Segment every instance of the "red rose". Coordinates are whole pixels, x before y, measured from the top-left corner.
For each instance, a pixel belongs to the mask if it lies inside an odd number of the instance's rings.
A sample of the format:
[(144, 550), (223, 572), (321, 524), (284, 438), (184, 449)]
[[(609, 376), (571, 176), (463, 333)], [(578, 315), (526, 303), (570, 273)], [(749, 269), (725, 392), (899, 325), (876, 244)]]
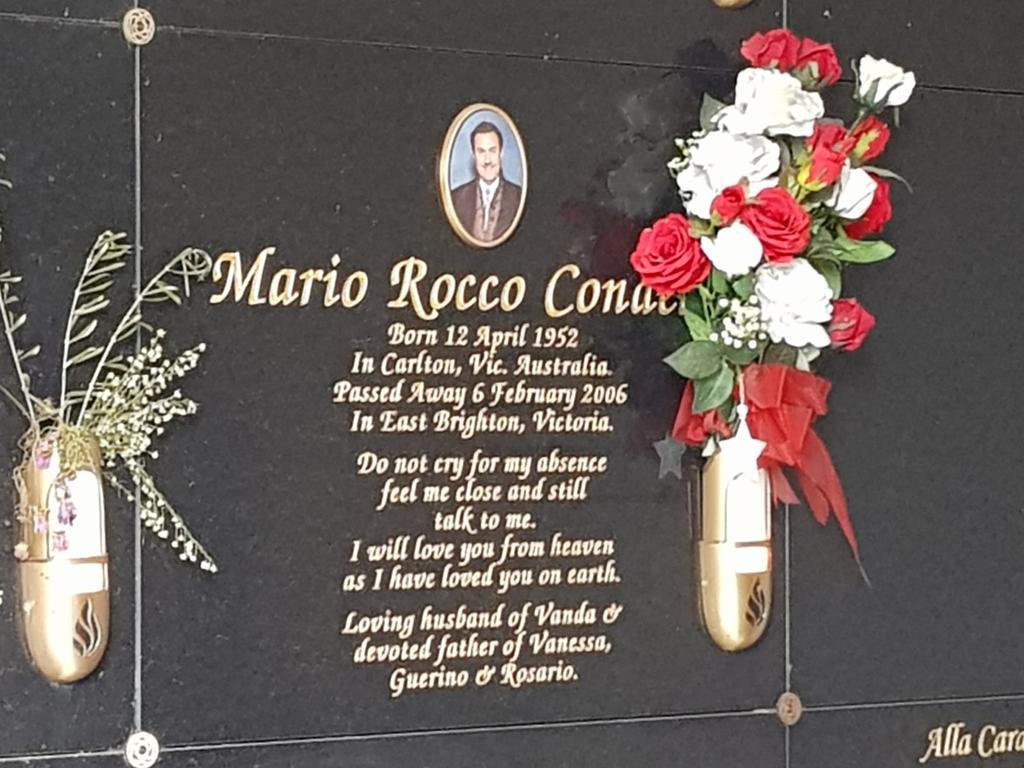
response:
[(705, 280), (710, 272), (711, 264), (700, 248), (699, 240), (692, 237), (687, 219), (679, 213), (670, 213), (642, 231), (629, 261), (640, 277), (641, 283), (662, 296), (687, 293)]
[(831, 322), (828, 329), (833, 348), (849, 352), (859, 349), (869, 332), (874, 326), (876, 321), (874, 316), (869, 312), (855, 299), (840, 299), (833, 302), (832, 306), (833, 310)]
[(854, 160), (860, 163), (868, 161), (873, 159), (882, 153), (886, 146), (890, 136), (890, 128), (875, 115), (869, 115), (854, 126), (852, 133), (853, 144), (852, 153)]
[(731, 437), (731, 430), (721, 415), (718, 408), (711, 409), (701, 414), (695, 414), (692, 410), (694, 395), (694, 386), (692, 381), (687, 381), (673, 428), (672, 435), (674, 439), (692, 446), (702, 446), (707, 436), (713, 434), (726, 438)]
[(789, 31), (784, 29), (777, 29), (764, 33), (756, 33), (743, 42), (740, 51), (742, 56), (754, 67), (776, 68), (785, 72), (790, 70), (795, 66), (800, 45), (800, 40)]
[(803, 38), (800, 42), (793, 69), (807, 70), (810, 80), (819, 86), (829, 86), (838, 81), (841, 75), (841, 67), (837, 56), (832, 45), (819, 43), (809, 38)]
[(786, 262), (805, 249), (809, 243), (811, 218), (787, 191), (779, 187), (772, 187), (761, 191), (741, 213), (740, 220), (755, 234), (762, 244), (764, 251), (764, 258), (770, 262)]
[(807, 144), (810, 155), (809, 165), (802, 169), (798, 178), (801, 185), (815, 191), (823, 189), (832, 184), (839, 178), (849, 153), (854, 143), (842, 125), (835, 123), (820, 122), (815, 125), (814, 131)]
[(718, 226), (726, 226), (732, 223), (741, 212), (746, 203), (747, 191), (745, 186), (738, 184), (726, 188), (716, 196), (711, 206), (712, 215), (717, 217), (716, 222)]
[(887, 222), (891, 219), (892, 209), (889, 197), (889, 183), (877, 176), (872, 176), (876, 183), (876, 187), (872, 201), (866, 212), (859, 220), (844, 224), (843, 228), (847, 236), (852, 239), (859, 240), (870, 234), (880, 233)]

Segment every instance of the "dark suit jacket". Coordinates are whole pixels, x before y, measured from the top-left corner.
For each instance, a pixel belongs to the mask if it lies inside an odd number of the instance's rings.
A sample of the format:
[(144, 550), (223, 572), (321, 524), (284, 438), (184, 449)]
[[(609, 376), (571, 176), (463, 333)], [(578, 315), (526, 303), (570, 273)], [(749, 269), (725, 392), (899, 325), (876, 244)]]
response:
[[(496, 238), (504, 234), (511, 225), (520, 206), (522, 192), (522, 188), (501, 176), (499, 183), (499, 188), (501, 195), (501, 205), (496, 219), (494, 232)], [(462, 225), (467, 232), (472, 234), (478, 198), (478, 177), (454, 189), (451, 194), (453, 206)]]

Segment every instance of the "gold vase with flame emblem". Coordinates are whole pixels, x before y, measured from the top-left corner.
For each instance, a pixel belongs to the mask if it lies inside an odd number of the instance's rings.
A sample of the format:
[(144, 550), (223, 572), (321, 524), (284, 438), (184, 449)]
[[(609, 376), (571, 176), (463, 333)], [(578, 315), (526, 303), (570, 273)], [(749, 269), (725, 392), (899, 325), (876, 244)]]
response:
[[(771, 494), (768, 474), (751, 462), (737, 461), (729, 450), (720, 450), (706, 461), (697, 486), (699, 491), (696, 538), (700, 613), (704, 628), (714, 644), (724, 651), (735, 652), (751, 647), (760, 639), (768, 623), (772, 599)], [(722, 441), (723, 448), (733, 441)]]
[(87, 677), (97, 668), (105, 653), (109, 636), (109, 580), (100, 448), (94, 437), (83, 430), (63, 426), (29, 439), (25, 461), (16, 474), (19, 496), (18, 514), (22, 537), (15, 551), (19, 559), (20, 614), (24, 641), (31, 661), (42, 676), (54, 683), (71, 683)]

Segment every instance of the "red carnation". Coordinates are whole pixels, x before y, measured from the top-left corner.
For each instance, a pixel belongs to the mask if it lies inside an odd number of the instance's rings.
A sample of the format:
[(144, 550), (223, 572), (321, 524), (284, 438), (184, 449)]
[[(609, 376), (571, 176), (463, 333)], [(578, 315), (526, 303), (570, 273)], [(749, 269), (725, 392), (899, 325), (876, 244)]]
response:
[(800, 48), (800, 40), (787, 29), (775, 29), (764, 33), (756, 33), (743, 42), (740, 51), (742, 56), (754, 67), (776, 68), (785, 72), (790, 70), (796, 65), (798, 53)]
[(838, 81), (841, 75), (841, 68), (838, 58), (832, 45), (817, 42), (809, 38), (805, 38), (799, 41), (799, 47), (793, 68), (807, 71), (810, 80), (818, 86), (829, 86)]
[(863, 216), (856, 221), (843, 224), (846, 235), (852, 239), (859, 240), (871, 234), (880, 233), (885, 225), (892, 217), (892, 209), (889, 197), (889, 183), (879, 177), (872, 176), (876, 183), (876, 187), (871, 204)]
[(711, 206), (712, 217), (717, 217), (716, 222), (718, 226), (726, 226), (732, 223), (739, 215), (746, 203), (747, 191), (745, 185), (738, 184), (726, 188), (716, 196)]
[(705, 280), (710, 272), (711, 264), (700, 248), (699, 240), (692, 237), (687, 219), (679, 213), (670, 213), (642, 231), (630, 259), (631, 264), (640, 277), (641, 283), (662, 296), (687, 293)]
[(820, 190), (832, 184), (839, 178), (847, 158), (853, 146), (853, 142), (842, 125), (837, 123), (820, 122), (816, 125), (807, 145), (810, 155), (809, 165), (802, 169), (799, 176), (799, 184), (812, 190)]
[(764, 260), (771, 262), (786, 262), (805, 249), (809, 243), (811, 219), (809, 215), (786, 190), (779, 187), (772, 187), (761, 191), (751, 203), (745, 207), (739, 218), (758, 238), (764, 249)]
[(728, 425), (722, 417), (718, 408), (714, 408), (699, 414), (694, 413), (692, 409), (694, 397), (694, 385), (692, 381), (687, 381), (681, 400), (672, 432), (673, 439), (694, 446), (702, 446), (707, 436), (713, 434), (726, 438), (731, 437), (731, 431)]
[(870, 161), (881, 154), (884, 150), (890, 137), (890, 128), (875, 115), (870, 115), (855, 124), (852, 132), (853, 146), (851, 154), (856, 162), (860, 163)]
[(854, 299), (840, 299), (833, 302), (832, 307), (832, 318), (828, 329), (833, 348), (848, 352), (853, 352), (860, 348), (868, 334), (875, 324), (875, 317)]

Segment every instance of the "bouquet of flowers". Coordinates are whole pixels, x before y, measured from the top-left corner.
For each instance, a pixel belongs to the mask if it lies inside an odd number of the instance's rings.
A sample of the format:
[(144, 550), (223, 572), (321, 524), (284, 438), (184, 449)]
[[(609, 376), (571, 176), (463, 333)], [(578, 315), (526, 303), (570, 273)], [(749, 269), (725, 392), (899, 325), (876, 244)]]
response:
[(842, 489), (827, 451), (811, 426), (825, 411), (829, 383), (809, 371), (823, 349), (857, 351), (874, 325), (873, 315), (853, 297), (842, 297), (842, 277), (845, 267), (879, 262), (893, 256), (894, 248), (876, 237), (891, 217), (889, 180), (901, 177), (874, 164), (891, 135), (884, 117), (907, 102), (915, 86), (915, 76), (890, 62), (865, 55), (854, 67), (856, 116), (850, 124), (826, 116), (821, 92), (837, 83), (842, 71), (833, 47), (779, 29), (753, 35), (741, 45), (741, 53), (750, 66), (737, 75), (734, 103), (726, 104), (706, 96), (700, 110), (700, 130), (676, 142), (681, 153), (668, 164), (681, 196), (684, 213), (670, 213), (642, 231), (630, 260), (642, 283), (663, 297), (676, 297), (690, 339), (665, 360), (687, 380), (671, 436), (712, 456), (732, 437), (754, 438), (756, 470), (767, 472), (774, 501), (799, 502), (785, 472), (795, 479), (817, 521), (824, 525), (834, 515), (858, 561), (857, 545)]

